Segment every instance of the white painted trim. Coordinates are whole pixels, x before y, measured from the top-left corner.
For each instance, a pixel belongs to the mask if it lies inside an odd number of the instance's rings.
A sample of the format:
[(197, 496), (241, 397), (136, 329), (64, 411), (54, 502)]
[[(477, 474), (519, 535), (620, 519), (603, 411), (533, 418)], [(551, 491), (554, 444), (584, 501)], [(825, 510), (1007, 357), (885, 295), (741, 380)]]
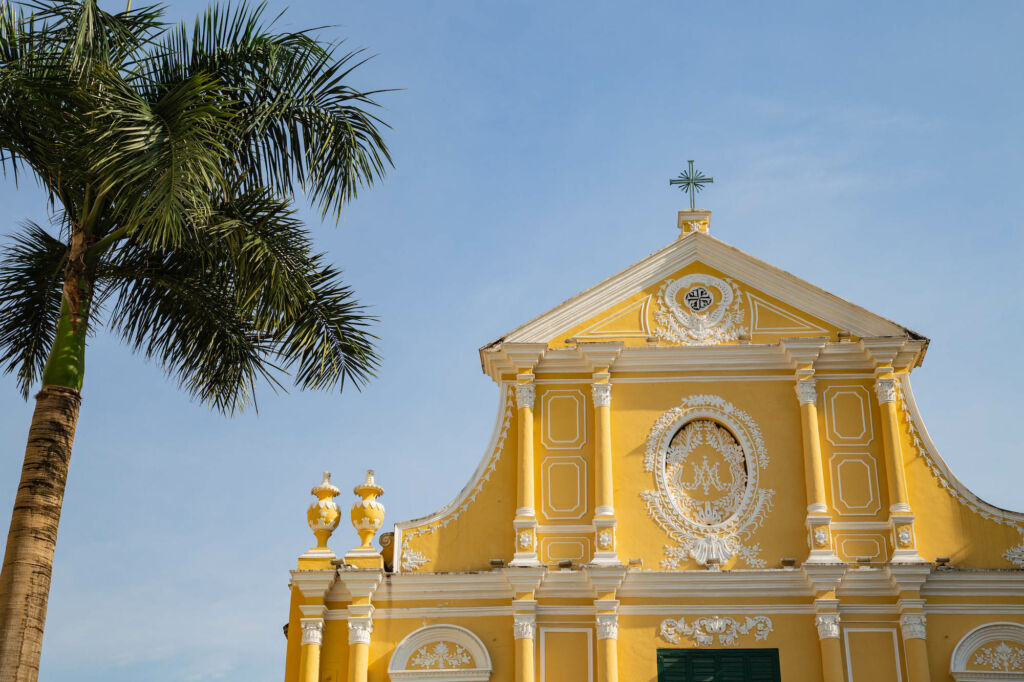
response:
[(778, 381), (793, 382), (793, 377), (788, 375), (768, 376), (734, 375), (729, 376), (713, 376), (651, 377), (615, 377), (615, 384), (626, 383), (682, 383), (701, 382), (748, 381), (760, 382), (765, 381)]
[(997, 520), (1012, 525), (1024, 523), (1024, 513), (1002, 509), (983, 500), (968, 489), (952, 472), (939, 453), (927, 430), (915, 400), (909, 377), (906, 373), (898, 375), (901, 389), (904, 395), (908, 414), (917, 430), (928, 456), (933, 460), (935, 466), (956, 490), (961, 495), (974, 504), (981, 507)]
[(833, 521), (830, 525), (833, 531), (864, 530), (873, 530), (882, 531), (888, 533), (890, 529), (890, 523), (887, 521), (878, 521), (870, 522), (866, 521), (860, 522), (847, 522)]
[(567, 534), (576, 533), (591, 534), (595, 531), (595, 527), (591, 524), (568, 524), (562, 525), (550, 524), (542, 525), (536, 526), (536, 533), (541, 534), (545, 533), (552, 534)]
[[(837, 451), (829, 459), (830, 474), (833, 499), (833, 504), (838, 514), (845, 516), (876, 516), (881, 509), (881, 502), (877, 462), (875, 456), (869, 452), (853, 452)], [(843, 483), (840, 469), (845, 461), (859, 461), (865, 464), (868, 474), (871, 499), (866, 505), (850, 505), (845, 499), (843, 493)], [(840, 509), (837, 500), (845, 507), (845, 511)], [(852, 458), (862, 457), (867, 459), (853, 459)], [(849, 511), (860, 509), (863, 511)]]
[[(588, 514), (588, 469), (586, 459), (580, 455), (559, 455), (547, 455), (542, 461), (542, 479), (543, 483), (542, 500), (544, 515), (550, 520), (579, 520)], [(577, 470), (577, 504), (570, 509), (560, 509), (555, 507), (551, 499), (551, 494), (553, 487), (551, 481), (551, 468), (555, 465), (565, 465), (572, 464)]]
[(849, 632), (891, 632), (893, 639), (893, 644), (897, 675), (897, 680), (903, 680), (899, 642), (895, 628), (862, 628), (843, 626), (843, 639), (846, 661), (846, 670), (848, 682), (865, 682), (862, 680), (857, 680), (853, 678), (853, 673), (849, 637)]
[(556, 680), (546, 681), (546, 640), (545, 635), (549, 632), (584, 632), (587, 636), (587, 658), (588, 662), (587, 675), (588, 682), (593, 682), (594, 676), (594, 655), (593, 632), (593, 628), (555, 627), (551, 627), (540, 625), (540, 643), (539, 660), (540, 674), (539, 678), (540, 682), (560, 682)]
[[(827, 335), (828, 331), (815, 325), (796, 314), (785, 310), (760, 297), (748, 292), (746, 294), (750, 311), (751, 319), (750, 334), (775, 334), (796, 336), (819, 333)], [(762, 328), (758, 326), (758, 320), (757, 316), (758, 308), (762, 306), (784, 318), (801, 323), (797, 326), (785, 328)]]
[(618, 613), (622, 616), (659, 615), (736, 615), (759, 614), (786, 615), (808, 615), (816, 613), (814, 606), (810, 604), (716, 604), (707, 605), (678, 604), (626, 605), (619, 606)]
[[(600, 338), (611, 338), (615, 339), (626, 338), (645, 338), (651, 335), (649, 326), (648, 311), (653, 294), (648, 296), (633, 303), (611, 316), (594, 323), (589, 327), (577, 333), (575, 337), (582, 340)], [(594, 332), (593, 329), (610, 324), (622, 318), (632, 312), (638, 312), (641, 320), (641, 329), (634, 331), (616, 331)]]
[(459, 508), (467, 499), (490, 467), (492, 461), (496, 462), (501, 455), (500, 449), (504, 444), (503, 432), (507, 435), (507, 426), (511, 421), (512, 413), (515, 409), (512, 404), (514, 382), (501, 382), (499, 390), (499, 404), (492, 433), (482, 458), (469, 481), (454, 499), (436, 512), (419, 518), (396, 523), (394, 527), (394, 557), (393, 564), (395, 573), (402, 573), (402, 556), (404, 540), (403, 535), (405, 531), (428, 525), (442, 519)]
[[(578, 389), (549, 389), (544, 392), (541, 404), (541, 418), (543, 426), (541, 430), (541, 443), (547, 450), (577, 450), (585, 446), (588, 438), (587, 425), (587, 399), (583, 392)], [(571, 440), (558, 440), (551, 435), (550, 430), (553, 421), (549, 416), (551, 400), (570, 398), (576, 402), (576, 431), (577, 437)]]
[(567, 332), (632, 295), (658, 282), (694, 262), (699, 261), (796, 309), (804, 311), (841, 329), (845, 329), (860, 337), (914, 335), (905, 328), (823, 290), (786, 272), (705, 234), (695, 232), (683, 236), (665, 247), (508, 333), (502, 339), (507, 342), (545, 342), (558, 336), (559, 332)]
[[(838, 546), (839, 553), (845, 556), (848, 561), (854, 561), (858, 558), (863, 557), (874, 559), (884, 557), (885, 543), (883, 535), (879, 534), (855, 533), (842, 533), (833, 531), (834, 540)], [(875, 544), (875, 551), (873, 554), (855, 553), (848, 552), (845, 547), (845, 542), (856, 541), (864, 542), (869, 540)]]
[[(871, 414), (872, 406), (870, 393), (865, 387), (858, 385), (829, 385), (823, 392), (823, 401), (825, 405), (826, 429), (826, 437), (834, 446), (865, 446), (870, 444), (874, 439), (873, 419)], [(834, 401), (838, 395), (852, 394), (857, 396), (861, 403), (862, 431), (858, 436), (841, 436), (836, 429), (836, 417)]]

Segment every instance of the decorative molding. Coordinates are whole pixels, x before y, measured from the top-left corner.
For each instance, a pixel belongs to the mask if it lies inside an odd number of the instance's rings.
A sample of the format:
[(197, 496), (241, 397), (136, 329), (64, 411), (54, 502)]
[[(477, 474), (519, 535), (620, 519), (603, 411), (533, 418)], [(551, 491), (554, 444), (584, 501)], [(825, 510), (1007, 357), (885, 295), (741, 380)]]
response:
[[(865, 387), (857, 385), (828, 386), (823, 392), (826, 424), (825, 434), (828, 441), (837, 446), (846, 446), (850, 445), (865, 446), (871, 443), (874, 438), (873, 422), (871, 413), (870, 394)], [(855, 396), (860, 406), (861, 422), (861, 431), (856, 434), (840, 433), (835, 400), (846, 395)]]
[(425, 626), (409, 634), (397, 645), (388, 665), (388, 676), (394, 681), (486, 682), (490, 677), (492, 669), (491, 659), (482, 641), (469, 629), (457, 625), (442, 624)]
[(800, 404), (816, 404), (817, 397), (816, 386), (816, 381), (813, 379), (801, 379), (796, 382), (795, 390)]
[(926, 639), (926, 616), (922, 613), (906, 613), (900, 615), (900, 627), (903, 639)]
[(513, 615), (514, 620), (513, 627), (515, 639), (535, 639), (536, 619), (534, 613), (521, 614), (523, 613), (517, 613)]
[(411, 569), (405, 569), (405, 553), (409, 547), (408, 541), (418, 536), (430, 534), (439, 529), (446, 527), (458, 518), (478, 496), (486, 483), (494, 472), (508, 436), (514, 412), (512, 407), (513, 391), (510, 385), (504, 384), (502, 390), (503, 394), (501, 404), (494, 426), (487, 455), (481, 461), (469, 482), (454, 500), (433, 514), (408, 521), (397, 523), (395, 527), (396, 543), (399, 553), (395, 561), (396, 570), (417, 570), (429, 558), (414, 552), (415, 556), (410, 565), (416, 564), (421, 558), (425, 561)]
[(850, 639), (850, 634), (865, 633), (887, 633), (891, 636), (892, 644), (892, 651), (894, 658), (894, 665), (896, 673), (895, 680), (904, 680), (900, 658), (900, 651), (895, 628), (863, 627), (850, 627), (849, 625), (843, 628), (843, 639), (842, 648), (845, 652), (846, 668), (851, 682), (859, 682), (860, 678), (854, 670), (854, 661)]
[[(744, 331), (744, 311), (739, 307), (740, 289), (731, 279), (721, 279), (708, 274), (695, 273), (673, 280), (667, 280), (660, 289), (658, 295), (658, 308), (654, 316), (657, 323), (655, 334), (657, 338), (685, 345), (716, 345), (735, 341)], [(680, 293), (684, 293), (684, 300), (681, 305), (677, 297)], [(715, 296), (709, 289), (718, 291), (717, 302)]]
[(764, 640), (773, 630), (772, 620), (765, 616), (746, 617), (742, 623), (730, 617), (712, 616), (695, 618), (691, 624), (687, 624), (684, 619), (666, 619), (660, 625), (658, 634), (667, 641), (674, 644), (679, 643), (681, 634), (691, 638), (697, 646), (711, 646), (717, 636), (720, 645), (734, 646), (741, 635), (753, 634), (755, 640)]
[(1011, 646), (1004, 641), (1000, 641), (997, 645), (990, 647), (984, 647), (977, 650), (974, 655), (973, 660), (974, 665), (986, 667), (994, 671), (1012, 672), (1024, 670), (1024, 649), (1015, 644)]
[[(748, 292), (745, 294), (751, 310), (751, 334), (772, 334), (789, 335), (828, 334), (826, 330), (797, 315)], [(760, 325), (759, 314), (762, 309), (793, 322), (792, 326), (779, 326), (773, 327)]]
[[(950, 671), (955, 680), (959, 682), (972, 682), (984, 680), (1015, 680), (1024, 679), (1024, 675), (1020, 672), (1024, 663), (1024, 625), (1010, 622), (994, 622), (981, 625), (968, 632), (956, 645), (951, 656)], [(989, 670), (968, 670), (969, 665), (989, 667)]]
[(408, 537), (403, 540), (401, 556), (401, 570), (409, 572), (416, 571), (424, 565), (429, 562), (429, 558), (419, 552), (413, 550), (408, 546)]
[(838, 639), (840, 636), (840, 615), (837, 613), (823, 613), (816, 616), (815, 621), (819, 639)]
[(371, 634), (373, 630), (373, 626), (371, 618), (367, 616), (350, 616), (348, 619), (348, 644), (365, 644), (369, 645), (371, 641)]
[(875, 391), (877, 399), (879, 405), (895, 402), (897, 397), (896, 388), (896, 383), (895, 379), (889, 378), (878, 378), (875, 383)]
[[(543, 394), (541, 402), (541, 415), (543, 422), (540, 432), (542, 445), (549, 450), (578, 450), (586, 444), (588, 435), (585, 393), (578, 389), (548, 389)], [(575, 421), (575, 436), (570, 439), (557, 439), (551, 432), (552, 426), (560, 420), (555, 418), (556, 414), (563, 419), (568, 411), (564, 407), (552, 408), (552, 403), (558, 401), (571, 401), (575, 407), (571, 410), (572, 416)]]
[(509, 332), (504, 338), (508, 342), (559, 338), (559, 332), (575, 328), (609, 307), (617, 304), (645, 288), (651, 286), (696, 261), (704, 263), (796, 309), (810, 311), (817, 317), (841, 329), (847, 329), (857, 337), (888, 336), (905, 336), (908, 330), (861, 307), (842, 299), (788, 273), (703, 233), (691, 233), (545, 313)]
[(301, 619), (302, 632), (301, 645), (313, 644), (319, 646), (322, 644), (322, 640), (324, 624), (323, 618), (311, 619), (306, 619)]
[[(881, 509), (881, 498), (878, 483), (877, 461), (874, 455), (868, 452), (837, 452), (830, 457), (829, 462), (833, 504), (837, 512), (843, 516), (876, 516)], [(863, 504), (851, 504), (846, 498), (846, 492), (843, 485), (843, 467), (858, 463), (864, 466), (867, 473), (867, 481), (870, 495), (868, 500)]]
[(596, 615), (597, 637), (599, 640), (608, 639), (617, 639), (618, 635), (618, 619), (617, 614), (613, 613), (607, 614), (600, 613)]
[(1003, 510), (980, 499), (957, 479), (940, 456), (925, 427), (914, 398), (908, 375), (902, 373), (898, 378), (898, 405), (903, 417), (911, 444), (942, 488), (956, 500), (983, 518), (1001, 524), (1014, 528), (1022, 537), (1022, 542), (1007, 549), (1003, 556), (1010, 564), (1017, 568), (1024, 568), (1024, 514)]
[(596, 383), (592, 385), (592, 396), (594, 407), (609, 407), (611, 403), (611, 383)]
[[(650, 336), (648, 321), (648, 309), (652, 296), (646, 297), (628, 305), (620, 311), (599, 320), (590, 326), (573, 335), (577, 339), (603, 339), (644, 338)], [(631, 315), (636, 315), (639, 323), (636, 329), (612, 330), (607, 328)]]
[[(683, 399), (681, 405), (668, 411), (658, 418), (648, 436), (644, 464), (646, 471), (653, 472), (657, 490), (642, 491), (641, 496), (650, 514), (679, 546), (666, 546), (667, 559), (662, 562), (663, 568), (678, 569), (690, 557), (704, 566), (711, 558), (723, 563), (735, 555), (742, 557), (750, 567), (765, 568), (758, 544), (746, 545), (772, 507), (774, 490), (759, 487), (760, 472), (767, 466), (768, 458), (760, 428), (748, 414), (716, 395), (694, 395)], [(718, 463), (688, 461), (690, 454), (699, 445), (710, 445), (722, 459)], [(706, 493), (713, 489), (720, 494), (711, 504), (696, 500), (687, 493), (688, 488), (699, 488)], [(728, 468), (727, 472), (718, 471), (723, 462)]]
[[(588, 469), (586, 460), (578, 455), (550, 455), (544, 458), (542, 466), (543, 478), (542, 501), (544, 515), (550, 520), (579, 520), (586, 516), (588, 509)], [(575, 468), (576, 502), (572, 507), (562, 508), (555, 505), (552, 496), (555, 489), (551, 481), (552, 469), (556, 467), (571, 467)]]
[[(555, 633), (576, 633), (586, 637), (586, 669), (579, 669), (579, 680), (594, 681), (594, 649), (593, 642), (594, 632), (592, 627), (571, 627), (542, 625), (539, 629), (539, 682), (565, 682), (560, 679), (553, 679), (547, 675), (547, 665), (549, 649), (548, 644), (548, 635)], [(552, 658), (558, 658), (563, 652), (556, 646), (551, 646)]]
[(516, 392), (516, 400), (517, 408), (526, 408), (533, 409), (536, 395), (536, 389), (533, 383), (527, 383), (525, 384), (516, 384), (515, 390)]

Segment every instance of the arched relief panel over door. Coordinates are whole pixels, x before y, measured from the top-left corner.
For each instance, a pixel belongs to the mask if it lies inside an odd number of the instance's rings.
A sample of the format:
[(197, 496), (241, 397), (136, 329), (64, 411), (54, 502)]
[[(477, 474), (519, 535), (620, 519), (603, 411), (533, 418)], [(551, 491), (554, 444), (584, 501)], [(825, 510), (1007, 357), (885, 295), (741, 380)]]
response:
[(976, 682), (996, 680), (1024, 681), (1024, 626), (1018, 623), (1008, 622), (993, 622), (975, 628), (967, 633), (957, 644), (952, 654), (950, 664), (950, 673), (956, 682)]

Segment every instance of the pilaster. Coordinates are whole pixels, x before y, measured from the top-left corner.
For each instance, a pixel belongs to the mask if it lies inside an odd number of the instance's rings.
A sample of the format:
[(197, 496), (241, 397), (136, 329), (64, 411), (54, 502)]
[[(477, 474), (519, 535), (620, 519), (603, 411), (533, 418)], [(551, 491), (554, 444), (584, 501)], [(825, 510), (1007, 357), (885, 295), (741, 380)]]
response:
[(807, 506), (806, 525), (810, 550), (807, 563), (838, 563), (842, 560), (835, 554), (831, 528), (831, 516), (826, 497), (817, 410), (817, 388), (814, 365), (828, 339), (824, 337), (784, 339), (782, 343), (790, 359), (796, 366), (794, 390), (799, 404)]
[(924, 561), (917, 551), (914, 518), (908, 493), (897, 406), (897, 381), (893, 364), (904, 344), (904, 339), (865, 339), (860, 342), (875, 362), (875, 394), (881, 416), (881, 427), (890, 502), (889, 522), (893, 551), (891, 563), (919, 563)]
[(538, 566), (536, 527), (537, 523), (535, 510), (534, 407), (536, 396), (536, 388), (531, 366), (518, 368), (515, 384), (518, 426), (517, 473), (517, 505), (515, 518), (513, 522), (515, 534), (515, 545), (512, 566)]

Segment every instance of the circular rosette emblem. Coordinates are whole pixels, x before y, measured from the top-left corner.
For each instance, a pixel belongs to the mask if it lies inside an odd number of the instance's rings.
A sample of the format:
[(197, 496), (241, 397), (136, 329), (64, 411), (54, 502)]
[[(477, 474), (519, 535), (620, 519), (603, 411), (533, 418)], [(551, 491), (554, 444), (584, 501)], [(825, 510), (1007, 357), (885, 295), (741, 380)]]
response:
[(685, 398), (680, 406), (659, 417), (649, 435), (644, 468), (653, 475), (656, 488), (642, 493), (649, 512), (658, 523), (679, 545), (665, 548), (669, 557), (664, 563), (667, 568), (677, 568), (690, 558), (705, 565), (710, 559), (723, 563), (737, 554), (753, 567), (763, 567), (759, 546), (748, 542), (771, 508), (774, 491), (760, 486), (760, 474), (768, 461), (760, 429), (749, 415), (718, 396), (698, 395)]
[(687, 345), (718, 344), (736, 340), (742, 331), (744, 312), (739, 308), (740, 294), (738, 287), (730, 280), (698, 273), (667, 281), (661, 288), (658, 295), (658, 309), (655, 315), (658, 326), (656, 332), (659, 338)]

